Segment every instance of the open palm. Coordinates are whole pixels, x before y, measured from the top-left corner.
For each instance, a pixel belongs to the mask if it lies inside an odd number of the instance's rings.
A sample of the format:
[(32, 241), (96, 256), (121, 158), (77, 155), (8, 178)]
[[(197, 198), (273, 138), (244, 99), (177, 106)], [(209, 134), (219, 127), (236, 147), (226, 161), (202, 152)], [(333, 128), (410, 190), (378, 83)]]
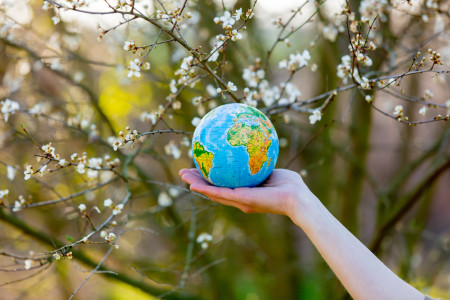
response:
[(295, 209), (296, 203), (295, 199), (305, 193), (309, 191), (300, 176), (295, 172), (283, 169), (275, 169), (268, 179), (264, 183), (257, 187), (244, 187), (232, 189), (214, 186), (208, 183), (200, 174), (196, 168), (191, 169), (184, 169), (179, 172), (183, 180), (190, 185), (190, 189), (205, 195), (213, 201), (238, 208), (247, 213), (257, 212), (262, 213), (271, 213), (287, 215)]

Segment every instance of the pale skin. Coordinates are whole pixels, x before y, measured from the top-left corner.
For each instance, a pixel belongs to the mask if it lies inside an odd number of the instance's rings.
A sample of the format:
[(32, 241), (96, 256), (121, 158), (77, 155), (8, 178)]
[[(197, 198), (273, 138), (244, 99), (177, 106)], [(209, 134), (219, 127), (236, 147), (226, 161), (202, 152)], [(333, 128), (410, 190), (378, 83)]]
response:
[(217, 187), (209, 184), (196, 169), (184, 169), (179, 172), (183, 180), (190, 185), (191, 190), (202, 194), (219, 203), (235, 207), (246, 213), (271, 213), (285, 215), (304, 231), (352, 297), (357, 300), (397, 300), (401, 299), (416, 300), (424, 300), (425, 296), (416, 289), (401, 279), (388, 268), (363, 244), (330, 213), (315, 195), (311, 192), (298, 173), (283, 169), (275, 169), (270, 177), (260, 186), (252, 188), (239, 188), (233, 189)]

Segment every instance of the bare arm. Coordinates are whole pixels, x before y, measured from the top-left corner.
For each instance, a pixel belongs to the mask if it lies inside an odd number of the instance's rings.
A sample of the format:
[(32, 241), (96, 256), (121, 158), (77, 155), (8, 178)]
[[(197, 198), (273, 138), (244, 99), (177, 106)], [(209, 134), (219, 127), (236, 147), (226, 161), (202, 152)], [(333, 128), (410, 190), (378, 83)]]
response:
[(388, 268), (329, 212), (315, 195), (311, 192), (297, 173), (286, 170), (277, 169), (261, 187), (229, 189), (216, 187), (209, 184), (203, 179), (196, 169), (180, 170), (183, 180), (191, 185), (191, 190), (199, 192), (207, 196), (212, 200), (223, 204), (236, 207), (247, 213), (252, 212), (266, 212), (286, 215), (304, 231), (353, 298), (357, 300), (393, 299), (424, 300), (425, 296), (416, 289), (401, 279)]

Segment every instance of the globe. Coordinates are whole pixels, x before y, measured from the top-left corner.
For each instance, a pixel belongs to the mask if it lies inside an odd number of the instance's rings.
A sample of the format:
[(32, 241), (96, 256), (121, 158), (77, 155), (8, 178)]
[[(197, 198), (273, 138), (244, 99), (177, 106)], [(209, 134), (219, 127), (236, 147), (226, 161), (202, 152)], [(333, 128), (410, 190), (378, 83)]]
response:
[(192, 139), (192, 152), (195, 165), (204, 178), (210, 183), (217, 186), (232, 188), (257, 186), (267, 179), (272, 172), (278, 159), (279, 149), (279, 141), (275, 130), (271, 122), (262, 112), (248, 105), (238, 103), (222, 105), (212, 110), (204, 116), (196, 128)]

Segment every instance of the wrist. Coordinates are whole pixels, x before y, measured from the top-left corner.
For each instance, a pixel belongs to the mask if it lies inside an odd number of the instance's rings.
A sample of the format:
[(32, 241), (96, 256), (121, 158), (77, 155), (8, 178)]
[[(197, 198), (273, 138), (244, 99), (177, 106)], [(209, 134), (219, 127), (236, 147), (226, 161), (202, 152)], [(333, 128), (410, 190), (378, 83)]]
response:
[(297, 225), (305, 230), (314, 219), (317, 211), (320, 211), (321, 202), (309, 189), (297, 191), (292, 197), (291, 202), (291, 206), (287, 215)]

